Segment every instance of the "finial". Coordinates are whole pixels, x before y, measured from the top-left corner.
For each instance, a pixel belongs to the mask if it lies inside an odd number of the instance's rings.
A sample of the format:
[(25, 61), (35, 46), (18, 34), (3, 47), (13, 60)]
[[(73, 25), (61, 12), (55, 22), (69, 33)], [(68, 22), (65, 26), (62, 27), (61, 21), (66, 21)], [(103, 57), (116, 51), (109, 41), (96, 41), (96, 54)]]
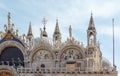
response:
[(58, 26), (58, 19), (56, 19), (56, 26)]
[(10, 12), (8, 12), (8, 24), (10, 27), (10, 18), (11, 20)]
[(56, 23), (58, 23), (58, 17), (56, 20)]
[(72, 37), (72, 29), (70, 24), (69, 31), (69, 35), (71, 39)]
[(29, 23), (30, 27), (31, 25), (31, 20)]
[(46, 29), (45, 26), (47, 22), (47, 19), (46, 21), (45, 16), (42, 21), (42, 22), (44, 26), (44, 31)]
[(91, 11), (91, 17), (93, 14), (91, 9)]

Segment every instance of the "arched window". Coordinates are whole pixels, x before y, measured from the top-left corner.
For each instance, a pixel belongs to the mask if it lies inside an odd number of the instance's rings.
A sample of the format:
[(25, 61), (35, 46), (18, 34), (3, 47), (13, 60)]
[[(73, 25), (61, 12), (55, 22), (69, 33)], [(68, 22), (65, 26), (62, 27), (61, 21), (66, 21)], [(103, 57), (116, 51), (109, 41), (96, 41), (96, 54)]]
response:
[(92, 34), (89, 39), (89, 44), (93, 44), (94, 42), (94, 36)]

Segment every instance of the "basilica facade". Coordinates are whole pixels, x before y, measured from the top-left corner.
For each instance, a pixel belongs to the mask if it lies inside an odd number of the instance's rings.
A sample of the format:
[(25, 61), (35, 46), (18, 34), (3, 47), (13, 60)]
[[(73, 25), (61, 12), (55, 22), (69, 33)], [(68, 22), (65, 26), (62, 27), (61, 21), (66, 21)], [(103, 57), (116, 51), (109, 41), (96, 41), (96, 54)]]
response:
[(32, 32), (32, 25), (30, 21), (29, 26), (29, 27), (27, 35), (23, 34), (22, 36), (19, 36), (18, 32), (19, 31), (14, 29), (14, 25), (11, 21), (11, 16), (9, 12), (8, 15), (8, 23), (4, 25), (4, 31), (0, 31), (0, 76), (117, 76), (117, 73), (116, 66), (111, 66), (111, 64), (102, 57), (102, 53), (100, 47), (99, 42), (97, 42), (97, 37), (96, 39), (97, 32), (94, 23), (93, 16), (91, 15), (87, 30), (87, 45), (85, 46), (74, 38), (72, 35), (72, 29), (70, 25), (69, 30), (69, 38), (65, 41), (64, 42), (61, 40), (62, 38), (61, 32), (59, 28), (58, 20), (56, 20), (56, 22), (52, 40), (48, 38), (48, 36), (45, 25), (46, 25), (46, 20), (44, 17), (43, 22), (44, 26), (43, 29), (40, 29), (40, 37), (37, 42), (36, 42)]

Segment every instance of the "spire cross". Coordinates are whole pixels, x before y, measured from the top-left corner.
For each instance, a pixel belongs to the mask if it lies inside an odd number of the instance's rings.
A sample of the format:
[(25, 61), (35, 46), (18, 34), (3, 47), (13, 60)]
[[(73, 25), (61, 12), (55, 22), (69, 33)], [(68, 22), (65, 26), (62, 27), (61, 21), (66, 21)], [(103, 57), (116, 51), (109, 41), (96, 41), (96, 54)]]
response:
[(42, 21), (42, 22), (44, 26), (44, 30), (45, 30), (45, 26), (47, 22), (47, 21), (44, 17)]
[(42, 21), (45, 26), (47, 22), (47, 21), (44, 17)]

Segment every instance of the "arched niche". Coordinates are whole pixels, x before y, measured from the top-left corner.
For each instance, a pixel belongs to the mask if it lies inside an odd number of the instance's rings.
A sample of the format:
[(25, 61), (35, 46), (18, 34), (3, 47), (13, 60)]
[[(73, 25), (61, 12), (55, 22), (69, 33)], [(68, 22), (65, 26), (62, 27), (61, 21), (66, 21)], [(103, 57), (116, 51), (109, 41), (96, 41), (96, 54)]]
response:
[(32, 59), (33, 63), (35, 61), (46, 60), (53, 59), (53, 56), (51, 52), (47, 50), (43, 49), (40, 49), (38, 50), (33, 54)]
[[(45, 66), (50, 68), (52, 66), (53, 60), (53, 54), (50, 50), (42, 49), (38, 48), (40, 49), (36, 49), (36, 52), (35, 50), (31, 57), (31, 64), (32, 62), (31, 66), (39, 68), (39, 66), (40, 68), (43, 63)], [(52, 65), (49, 65), (50, 64)]]
[(22, 52), (19, 48), (14, 46), (13, 48), (13, 46), (9, 46), (9, 47), (4, 48), (0, 55), (0, 59), (1, 65), (4, 64), (4, 65), (8, 65), (13, 66), (13, 65), (17, 67), (18, 66), (24, 66), (24, 56)]
[(24, 56), (24, 59), (27, 53), (25, 50), (25, 48), (19, 43), (15, 41), (11, 41), (13, 40), (9, 41), (6, 41), (1, 44), (0, 45), (0, 55), (2, 51), (7, 47), (16, 47), (20, 49)]
[[(62, 60), (76, 59), (81, 59), (85, 57), (84, 52), (83, 54), (83, 49), (75, 45), (68, 45), (70, 46), (66, 46), (62, 49), (60, 54), (59, 55), (59, 59)], [(68, 58), (65, 58), (66, 57)]]
[(80, 53), (77, 49), (71, 48), (67, 49), (62, 53), (62, 54), (60, 58), (62, 59), (60, 60), (71, 60), (78, 59), (82, 59), (83, 57), (81, 53), (81, 51)]

